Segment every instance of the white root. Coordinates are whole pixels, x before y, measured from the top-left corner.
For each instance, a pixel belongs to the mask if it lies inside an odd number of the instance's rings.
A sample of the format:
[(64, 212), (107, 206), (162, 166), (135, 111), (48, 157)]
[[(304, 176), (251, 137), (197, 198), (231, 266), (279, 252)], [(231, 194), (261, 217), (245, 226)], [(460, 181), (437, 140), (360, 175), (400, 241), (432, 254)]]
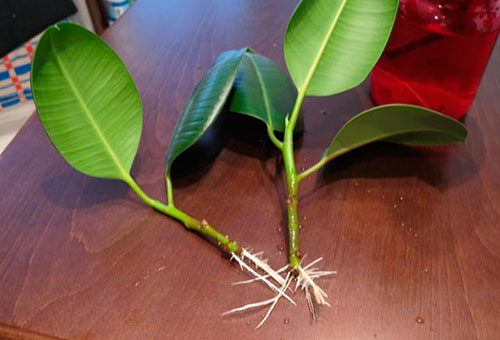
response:
[[(285, 277), (279, 275), (288, 270), (288, 265), (276, 270), (272, 269), (267, 263), (267, 261), (261, 258), (262, 252), (254, 254), (243, 248), (239, 255), (232, 253), (232, 258), (239, 264), (241, 269), (246, 270), (254, 276), (254, 278), (234, 283), (233, 285), (245, 284), (257, 281), (261, 281), (277, 294), (275, 297), (260, 302), (252, 303), (233, 309), (222, 314), (226, 315), (251, 309), (270, 305), (269, 309), (261, 321), (257, 326), (256, 329), (261, 327), (272, 313), (280, 298), (285, 298), (294, 305), (297, 304), (286, 293), (290, 285), (294, 278), (289, 271)], [(328, 271), (320, 270), (313, 266), (324, 259), (321, 257), (302, 267), (300, 264), (296, 269), (297, 273), (295, 291), (300, 287), (305, 293), (306, 300), (313, 319), (316, 319), (315, 304), (330, 306), (327, 300), (328, 296), (319, 286), (314, 280), (330, 275), (336, 274), (336, 271)], [(256, 271), (260, 269), (265, 273), (263, 275)], [(275, 281), (280, 287), (279, 289), (271, 280)], [(250, 265), (255, 265), (255, 271)], [(249, 265), (244, 261), (248, 259)]]
[[(241, 281), (235, 282), (230, 285), (239, 285), (246, 284), (262, 280), (258, 277), (252, 279)], [(286, 265), (276, 271), (278, 274), (283, 272), (289, 268), (289, 265)], [(261, 277), (267, 278), (271, 277), (270, 273), (265, 275), (264, 275)]]
[[(260, 268), (274, 279), (274, 278), (278, 277), (282, 280), (276, 282), (281, 284), (282, 287), (285, 283), (285, 280), (270, 267), (257, 257), (250, 254), (250, 253), (243, 249), (242, 255), (243, 259), (245, 257), (249, 259)], [(243, 261), (244, 260), (237, 255), (232, 252), (232, 258), (237, 261), (241, 268), (247, 270), (257, 278), (262, 281), (275, 292), (279, 294), (280, 290), (278, 287), (262, 275), (257, 272)], [(290, 301), (293, 305), (297, 304), (287, 294), (283, 294), (283, 297)], [(243, 254), (246, 252), (248, 254)]]
[(233, 253), (232, 255), (232, 259), (236, 260), (240, 266), (240, 269), (243, 271), (245, 269), (249, 272), (254, 275), (261, 280), (267, 285), (274, 291), (279, 291), (279, 288), (275, 286), (275, 285), (260, 274), (257, 272), (243, 261), (239, 256)]
[(308, 304), (309, 309), (311, 313), (313, 320), (315, 320), (315, 311), (314, 304), (312, 300), (311, 295), (308, 289), (305, 290), (306, 300)]
[(305, 291), (306, 297), (307, 302), (311, 313), (314, 320), (315, 318), (315, 313), (314, 304), (309, 290), (310, 288), (317, 304), (321, 305), (325, 305), (330, 307), (330, 304), (325, 300), (328, 296), (313, 280), (325, 276), (335, 274), (338, 272), (334, 271), (320, 271), (315, 268), (310, 268), (315, 264), (321, 261), (323, 258), (319, 258), (302, 268), (300, 265), (297, 269), (299, 275), (297, 278), (296, 290), (299, 287)]
[(262, 320), (257, 326), (256, 329), (260, 328), (265, 322), (269, 316), (276, 305), (279, 299), (283, 296), (285, 292), (288, 288), (291, 282), (290, 273), (289, 271), (285, 279), (285, 284), (283, 285), (281, 290), (275, 298), (271, 306)]
[(226, 312), (222, 313), (222, 317), (223, 316), (234, 313), (244, 311), (250, 309), (267, 305), (274, 302), (275, 298), (275, 297), (270, 299), (255, 303), (251, 303), (241, 307), (235, 308)]
[(242, 249), (242, 257), (246, 258), (269, 275), (277, 282), (281, 285), (282, 285), (286, 282), (285, 281), (282, 276), (281, 276), (267, 264), (267, 260), (261, 260), (260, 257), (252, 254), (248, 251), (244, 249)]
[(278, 293), (275, 297), (267, 300), (255, 303), (251, 303), (244, 306), (233, 309), (222, 314), (223, 316), (237, 312), (239, 312), (258, 307), (265, 306), (271, 304), (271, 305), (267, 312), (261, 321), (257, 326), (256, 329), (260, 328), (265, 322), (268, 318), (272, 312), (280, 298), (285, 296), (285, 293), (289, 286), (292, 280), (289, 272), (284, 280), (284, 283)]

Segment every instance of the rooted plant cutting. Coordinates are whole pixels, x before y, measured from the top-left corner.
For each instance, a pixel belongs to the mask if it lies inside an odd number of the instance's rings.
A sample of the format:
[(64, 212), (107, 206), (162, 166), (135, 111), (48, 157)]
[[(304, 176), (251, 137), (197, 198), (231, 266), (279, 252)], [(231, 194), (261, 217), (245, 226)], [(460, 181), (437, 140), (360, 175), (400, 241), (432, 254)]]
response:
[[(273, 298), (234, 309), (226, 313), (270, 305), (268, 312), (258, 327), (265, 321), (281, 297), (295, 304), (288, 294), (292, 281), (304, 291), (313, 318), (315, 304), (328, 306), (327, 295), (314, 280), (333, 273), (312, 268), (321, 258), (305, 265), (299, 243), (298, 205), (300, 182), (330, 161), (352, 150), (376, 141), (418, 145), (442, 145), (465, 141), (467, 131), (461, 123), (437, 112), (416, 106), (395, 104), (375, 107), (356, 115), (341, 128), (316, 164), (297, 174), (294, 157), (294, 138), (300, 127), (302, 101), (307, 96), (329, 96), (351, 89), (364, 81), (381, 54), (391, 32), (398, 6), (398, 0), (304, 0), (299, 3), (290, 20), (285, 34), (284, 55), (291, 79), (273, 62), (249, 48), (227, 51), (221, 54), (193, 91), (184, 108), (173, 132), (167, 153), (165, 174), (167, 203), (149, 197), (131, 177), (130, 170), (138, 148), (142, 127), (142, 105), (135, 85), (125, 66), (116, 53), (99, 37), (79, 26), (67, 23), (58, 24), (46, 30), (35, 51), (31, 76), (33, 93), (40, 120), (53, 144), (66, 161), (77, 170), (89, 176), (121, 180), (127, 183), (147, 205), (183, 224), (186, 228), (216, 241), (224, 251), (254, 278), (245, 282), (262, 281), (276, 294)], [(225, 106), (233, 113), (251, 116), (265, 122), (270, 140), (282, 152), (287, 188), (286, 202), (288, 217), (288, 265), (278, 270), (273, 270), (259, 254), (252, 253), (202, 219), (192, 217), (175, 206), (171, 170), (177, 158), (197, 142), (216, 120)]]

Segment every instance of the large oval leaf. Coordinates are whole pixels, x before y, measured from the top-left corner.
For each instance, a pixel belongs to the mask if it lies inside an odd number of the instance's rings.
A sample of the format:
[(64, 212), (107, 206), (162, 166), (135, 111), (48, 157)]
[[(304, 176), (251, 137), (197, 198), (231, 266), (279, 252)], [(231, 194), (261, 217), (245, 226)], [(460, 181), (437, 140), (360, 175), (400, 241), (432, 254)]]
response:
[(119, 57), (106, 43), (93, 33), (77, 25), (66, 23), (61, 23), (46, 30), (39, 42), (34, 55), (31, 77), (33, 95), (40, 119), (51, 141), (64, 158), (77, 170), (91, 176), (107, 178), (124, 179), (128, 175), (139, 144), (142, 127), (142, 106), (138, 92), (130, 75)]
[(467, 131), (464, 125), (458, 121), (442, 114), (419, 106), (396, 104), (390, 104), (369, 109), (355, 116), (344, 125), (335, 137), (323, 156), (323, 159), (328, 160), (357, 148), (376, 141), (385, 141), (417, 145), (442, 145), (466, 141)]
[(228, 97), (236, 77), (244, 54), (248, 49), (244, 48), (239, 50), (226, 51), (219, 56), (209, 71), (203, 77), (193, 91), (184, 108), (178, 120), (172, 136), (170, 142), (167, 154), (167, 161), (166, 172), (168, 173), (174, 160), (197, 141), (215, 121), (222, 109)]
[(389, 37), (395, 18), (398, 6), (398, 0), (303, 0), (299, 4), (291, 18), (286, 31), (284, 46), (285, 59), (291, 76), (299, 90), (307, 90), (306, 94), (314, 96), (325, 96), (341, 92), (357, 86), (366, 78), (380, 56)]
[(292, 82), (279, 66), (269, 59), (261, 55), (248, 52), (243, 57), (238, 75), (234, 85), (234, 94), (232, 98), (230, 109), (231, 111), (251, 116), (263, 121), (273, 130), (283, 132), (285, 128), (285, 117), (291, 113), (297, 93)]

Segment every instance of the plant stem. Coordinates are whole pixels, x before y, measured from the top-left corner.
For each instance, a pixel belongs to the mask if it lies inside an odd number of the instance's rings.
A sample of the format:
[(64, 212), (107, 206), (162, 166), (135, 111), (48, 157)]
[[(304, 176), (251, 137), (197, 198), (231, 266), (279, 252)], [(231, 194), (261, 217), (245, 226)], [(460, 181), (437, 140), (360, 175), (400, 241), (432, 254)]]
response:
[[(172, 191), (169, 191), (169, 200), (170, 204), (166, 205), (158, 201), (151, 198), (141, 189), (130, 175), (127, 175), (124, 180), (136, 193), (144, 202), (156, 210), (166, 215), (175, 219), (183, 224), (187, 229), (192, 230), (216, 240), (223, 248), (225, 250), (232, 253), (238, 253), (241, 249), (239, 245), (234, 241), (230, 240), (228, 236), (225, 236), (209, 225), (205, 220), (199, 221), (173, 206)], [(168, 187), (169, 178), (167, 175), (167, 185)], [(169, 190), (171, 190), (171, 182)]]
[(282, 150), (283, 146), (283, 142), (282, 142), (278, 139), (274, 133), (274, 131), (268, 124), (267, 128), (267, 132), (269, 137), (272, 142), (278, 149)]
[(305, 95), (305, 91), (299, 91), (290, 119), (287, 119), (286, 124), (283, 144), (281, 149), (282, 151), (285, 168), (287, 184), (287, 206), (288, 220), (289, 242), (289, 264), (291, 269), (296, 270), (300, 264), (300, 260), (301, 256), (300, 252), (298, 239), (299, 235), (298, 212), (298, 202), (299, 180), (297, 175), (294, 157), (293, 142), (293, 133), (302, 104)]
[(317, 171), (327, 163), (330, 159), (324, 158), (322, 158), (322, 159), (312, 166), (301, 173), (297, 175), (299, 182), (303, 180), (303, 179)]
[(168, 205), (174, 206), (173, 194), (173, 190), (172, 183), (170, 175), (170, 169), (169, 169), (166, 175), (166, 183), (167, 197), (167, 201)]

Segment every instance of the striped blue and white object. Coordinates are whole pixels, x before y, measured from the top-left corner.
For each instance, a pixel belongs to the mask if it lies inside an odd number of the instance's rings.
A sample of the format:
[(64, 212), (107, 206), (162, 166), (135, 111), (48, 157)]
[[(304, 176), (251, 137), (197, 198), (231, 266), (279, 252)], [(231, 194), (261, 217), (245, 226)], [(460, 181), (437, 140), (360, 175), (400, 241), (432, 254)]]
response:
[(9, 107), (32, 100), (32, 96), (30, 84), (30, 77), (31, 63), (34, 49), (41, 35), (38, 35), (13, 51), (0, 59), (0, 112)]
[[(0, 58), (0, 112), (7, 108), (11, 107), (15, 105), (24, 103), (33, 99), (31, 89), (30, 79), (31, 63), (35, 47), (43, 32), (42, 32), (8, 54)], [(62, 22), (70, 22), (69, 17), (62, 20)]]
[(128, 9), (132, 1), (128, 0), (105, 0), (104, 2), (107, 10), (109, 22), (110, 26), (111, 25), (117, 20), (118, 20), (121, 15)]

